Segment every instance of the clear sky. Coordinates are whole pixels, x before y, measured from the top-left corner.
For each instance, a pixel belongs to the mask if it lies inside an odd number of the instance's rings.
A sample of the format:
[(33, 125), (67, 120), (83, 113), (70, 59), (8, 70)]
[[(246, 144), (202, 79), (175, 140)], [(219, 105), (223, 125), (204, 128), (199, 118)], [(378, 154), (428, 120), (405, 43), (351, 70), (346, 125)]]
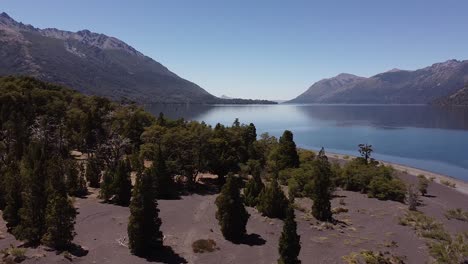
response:
[(0, 11), (6, 12), (16, 20), (42, 28), (51, 27), (74, 31), (85, 29), (117, 37), (131, 45), (146, 55), (160, 62), (179, 75), (200, 85), (212, 94), (246, 98), (291, 99), (304, 91), (315, 81), (345, 72), (367, 77), (394, 68), (415, 69), (450, 59), (468, 59), (468, 0), (394, 0), (390, 1), (372, 0), (313, 1), (259, 0), (184, 0), (134, 0), (130, 1), (92, 0), (69, 1), (59, 0), (0, 0)]

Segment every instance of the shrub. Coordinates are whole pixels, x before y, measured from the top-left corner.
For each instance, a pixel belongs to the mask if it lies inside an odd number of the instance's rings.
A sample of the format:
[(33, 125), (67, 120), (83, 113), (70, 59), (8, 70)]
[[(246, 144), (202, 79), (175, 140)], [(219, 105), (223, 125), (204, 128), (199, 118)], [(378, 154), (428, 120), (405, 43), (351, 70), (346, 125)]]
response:
[(400, 179), (394, 178), (389, 178), (381, 176), (376, 176), (378, 177), (373, 178), (368, 187), (368, 197), (375, 198), (382, 200), (391, 200), (396, 201), (403, 202), (405, 198), (405, 185)]
[(219, 249), (217, 246), (215, 241), (211, 239), (200, 239), (193, 242), (192, 247), (194, 253), (199, 253), (212, 252)]
[(429, 185), (430, 181), (423, 175), (418, 175), (418, 189), (422, 196), (425, 196), (427, 193), (427, 189)]
[(349, 210), (347, 208), (341, 207), (335, 207), (337, 208), (333, 208), (332, 211), (333, 214), (347, 213)]
[(445, 215), (447, 219), (454, 219), (462, 221), (468, 222), (468, 211), (464, 211), (460, 208), (456, 208), (458, 209), (453, 209), (447, 210), (446, 214)]
[(440, 183), (447, 186), (452, 188), (456, 188), (456, 184), (448, 180), (440, 180)]

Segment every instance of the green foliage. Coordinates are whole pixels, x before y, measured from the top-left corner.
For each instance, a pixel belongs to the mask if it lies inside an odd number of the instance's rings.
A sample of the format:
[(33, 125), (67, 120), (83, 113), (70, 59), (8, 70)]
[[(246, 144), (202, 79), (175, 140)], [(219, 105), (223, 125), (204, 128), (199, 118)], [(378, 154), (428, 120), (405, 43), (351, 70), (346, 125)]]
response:
[(263, 189), (258, 198), (257, 208), (259, 212), (268, 217), (273, 218), (277, 218), (284, 219), (285, 215), (288, 204), (288, 200), (281, 189), (281, 188), (276, 179), (273, 179), (273, 181)]
[(132, 184), (130, 177), (131, 169), (128, 159), (119, 161), (114, 175), (114, 179), (112, 183), (112, 191), (115, 195), (113, 200), (116, 204), (126, 206), (130, 204)]
[(83, 196), (87, 194), (87, 190), (86, 183), (84, 176), (84, 168), (80, 165), (74, 160), (68, 160), (64, 162), (65, 167), (66, 183), (68, 193), (72, 196), (79, 197)]
[(425, 196), (427, 193), (427, 189), (429, 185), (430, 181), (423, 175), (418, 175), (418, 189), (422, 196)]
[(394, 176), (393, 175), (393, 168), (381, 165), (374, 161), (366, 162), (364, 158), (356, 158), (346, 163), (342, 169), (334, 168), (334, 171), (341, 174), (335, 179), (336, 185), (340, 186), (346, 190), (354, 191), (358, 191), (363, 193), (367, 193), (369, 197), (373, 197), (382, 200), (391, 200), (403, 202), (405, 198), (406, 188), (404, 182)]
[(328, 159), (325, 155), (323, 147), (317, 158), (316, 163), (316, 176), (312, 194), (311, 198), (313, 199), (312, 214), (316, 219), (323, 221), (332, 221), (331, 202), (330, 204), (332, 184), (331, 180), (332, 174), (330, 166)]
[(406, 200), (408, 205), (408, 209), (411, 211), (416, 211), (419, 204), (419, 196), (413, 185), (408, 186), (408, 187)]
[(252, 207), (256, 206), (258, 201), (258, 197), (265, 186), (264, 185), (261, 178), (261, 166), (259, 162), (254, 160), (249, 160), (248, 165), (250, 172), (252, 176), (247, 183), (245, 187), (244, 194), (244, 200), (246, 205)]
[(286, 216), (284, 221), (283, 230), (279, 240), (279, 250), (280, 258), (278, 261), (279, 264), (298, 264), (302, 262), (298, 258), (301, 247), (300, 242), (300, 237), (297, 233), (297, 225), (295, 220), (294, 209), (290, 203), (286, 211)]
[(295, 168), (299, 167), (299, 156), (296, 147), (296, 145), (293, 139), (293, 135), (291, 131), (286, 130), (280, 138), (279, 143), (272, 156), (272, 160), (274, 161), (276, 170), (282, 170), (288, 168)]
[(98, 188), (100, 187), (101, 173), (101, 168), (99, 160), (93, 155), (87, 160), (86, 174), (86, 178), (89, 183), (89, 186), (93, 188)]
[(368, 189), (368, 197), (375, 198), (382, 200), (391, 200), (400, 202), (404, 202), (405, 198), (405, 184), (400, 180), (396, 178), (389, 178), (378, 176), (373, 178), (369, 184)]
[(153, 163), (151, 168), (147, 169), (146, 173), (150, 175), (153, 179), (154, 191), (157, 199), (169, 199), (175, 197), (175, 186), (174, 181), (172, 177), (167, 169), (166, 165), (166, 161), (162, 154), (159, 150), (157, 156)]
[(5, 191), (6, 189), (5, 201), (6, 205), (2, 216), (6, 223), (7, 229), (11, 230), (17, 226), (20, 222), (20, 218), (19, 211), (22, 206), (22, 196), (21, 198), (22, 189), (20, 169), (18, 166), (17, 162), (11, 162), (7, 167), (5, 173)]
[(369, 160), (373, 151), (372, 145), (364, 144), (360, 144), (358, 145), (359, 149), (359, 152), (364, 160), (365, 160), (367, 164)]
[(53, 191), (52, 195), (49, 195), (48, 202), (46, 209), (46, 216), (45, 220), (46, 226), (46, 231), (42, 239), (43, 243), (55, 249), (62, 250), (68, 248), (71, 244), (71, 242), (75, 236), (74, 227), (76, 215), (76, 211), (71, 202), (64, 192)]
[(113, 168), (107, 168), (104, 172), (103, 179), (101, 183), (100, 184), (100, 190), (99, 197), (105, 201), (109, 201), (112, 197), (114, 193), (113, 190), (114, 173)]
[(241, 240), (246, 233), (246, 226), (248, 219), (250, 216), (244, 207), (239, 188), (238, 181), (234, 176), (229, 176), (219, 195), (216, 199), (215, 203), (217, 207), (216, 218), (218, 221), (221, 228), (221, 231), (225, 239), (235, 242)]
[(130, 205), (130, 215), (127, 229), (128, 233), (130, 251), (137, 256), (150, 256), (154, 250), (160, 249), (163, 245), (163, 235), (160, 229), (162, 221), (159, 217), (159, 211), (157, 201), (153, 193), (153, 189), (152, 176), (145, 174), (138, 176), (132, 194), (132, 199)]

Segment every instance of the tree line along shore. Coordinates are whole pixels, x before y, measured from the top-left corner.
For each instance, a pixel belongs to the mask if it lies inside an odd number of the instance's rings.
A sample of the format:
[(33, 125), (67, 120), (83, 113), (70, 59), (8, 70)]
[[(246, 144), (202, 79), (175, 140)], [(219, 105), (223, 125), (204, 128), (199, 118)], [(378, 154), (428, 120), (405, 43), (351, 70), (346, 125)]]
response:
[[(254, 124), (242, 124), (237, 118), (231, 126), (217, 125), (213, 127), (202, 122), (167, 119), (162, 113), (156, 118), (133, 103), (118, 103), (96, 96), (86, 96), (61, 86), (44, 82), (28, 77), (2, 77), (0, 81), (0, 207), (9, 232), (27, 245), (33, 246), (42, 244), (59, 251), (68, 251), (81, 246), (74, 244), (76, 211), (72, 198), (86, 196), (89, 188), (98, 188), (101, 201), (130, 208), (127, 246), (132, 254), (143, 257), (155, 255), (164, 245), (158, 199), (172, 199), (200, 188), (197, 178), (202, 172), (218, 176), (213, 184), (219, 192), (215, 202), (217, 208), (216, 217), (225, 240), (236, 242), (245, 239), (249, 215), (245, 207), (254, 207), (265, 217), (282, 219), (284, 223), (278, 246), (279, 257), (278, 263), (300, 263), (301, 238), (298, 234), (294, 211), (296, 198), (310, 198), (313, 202), (311, 211), (314, 218), (325, 223), (336, 224), (330, 201), (336, 189), (365, 193), (368, 197), (399, 202), (408, 206), (409, 212), (417, 212), (419, 195), (426, 195), (431, 179), (421, 175), (416, 185), (409, 185), (397, 177), (393, 168), (372, 159), (372, 146), (362, 144), (357, 147), (361, 155), (342, 164), (330, 161), (323, 148), (319, 153), (297, 149), (292, 132), (286, 130), (279, 139), (267, 134), (258, 135)], [(449, 235), (431, 242), (430, 247), (438, 250), (432, 256), (439, 261), (458, 261), (468, 256), (467, 233), (453, 238)], [(389, 257), (374, 252), (370, 256), (381, 263), (391, 263)], [(77, 160), (71, 154), (72, 150), (87, 154), (85, 160)], [(458, 252), (451, 255), (446, 252)]]

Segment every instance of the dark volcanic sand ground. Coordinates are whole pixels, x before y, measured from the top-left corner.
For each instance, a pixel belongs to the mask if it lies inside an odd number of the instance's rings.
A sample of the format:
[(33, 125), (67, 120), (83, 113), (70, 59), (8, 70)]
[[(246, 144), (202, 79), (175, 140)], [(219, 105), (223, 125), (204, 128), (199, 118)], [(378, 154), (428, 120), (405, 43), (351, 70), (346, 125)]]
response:
[[(363, 250), (388, 251), (399, 256), (406, 256), (406, 263), (425, 263), (429, 258), (425, 244), (409, 227), (398, 225), (398, 217), (405, 213), (407, 206), (400, 203), (367, 198), (364, 194), (345, 191), (337, 191), (332, 203), (333, 207), (341, 206), (338, 200), (343, 199), (350, 212), (334, 215), (337, 219), (344, 222), (327, 231), (309, 215), (311, 203), (310, 199), (297, 199), (296, 219), (298, 223), (298, 232), (301, 236), (302, 249), (300, 255), (301, 263), (343, 263), (342, 256)], [(276, 263), (278, 256), (277, 246), (283, 223), (276, 219), (263, 218), (254, 208), (247, 208), (251, 215), (247, 227), (249, 236), (243, 244), (234, 244), (223, 239), (216, 220), (214, 200), (217, 194), (194, 195), (182, 196), (180, 200), (160, 200), (159, 205), (163, 224), (162, 228), (165, 235), (165, 245), (171, 247), (173, 252), (167, 249), (159, 260), (168, 263)], [(110, 263), (114, 264), (133, 263), (148, 263), (148, 261), (131, 255), (126, 247), (119, 244), (118, 240), (126, 237), (126, 231), (129, 212), (128, 208), (101, 203), (94, 194), (85, 199), (76, 199), (75, 204), (79, 212), (77, 219), (75, 243), (90, 251), (86, 256), (73, 258), (73, 263)], [(468, 209), (468, 196), (442, 185), (434, 183), (429, 186), (430, 197), (421, 197), (424, 205), (420, 207), (421, 211), (443, 222), (446, 228), (453, 234), (462, 231), (468, 231), (468, 223), (457, 220), (447, 220), (444, 216), (446, 209), (459, 208)], [(41, 248), (29, 249), (27, 254), (30, 258), (22, 263), (71, 263), (65, 257)], [(197, 239), (214, 239), (220, 250), (210, 253), (195, 254), (192, 250), (191, 244)], [(4, 222), (0, 220), (0, 249), (6, 248), (11, 244), (19, 244), (6, 231)], [(402, 173), (397, 174), (406, 181), (415, 182), (415, 177)]]

